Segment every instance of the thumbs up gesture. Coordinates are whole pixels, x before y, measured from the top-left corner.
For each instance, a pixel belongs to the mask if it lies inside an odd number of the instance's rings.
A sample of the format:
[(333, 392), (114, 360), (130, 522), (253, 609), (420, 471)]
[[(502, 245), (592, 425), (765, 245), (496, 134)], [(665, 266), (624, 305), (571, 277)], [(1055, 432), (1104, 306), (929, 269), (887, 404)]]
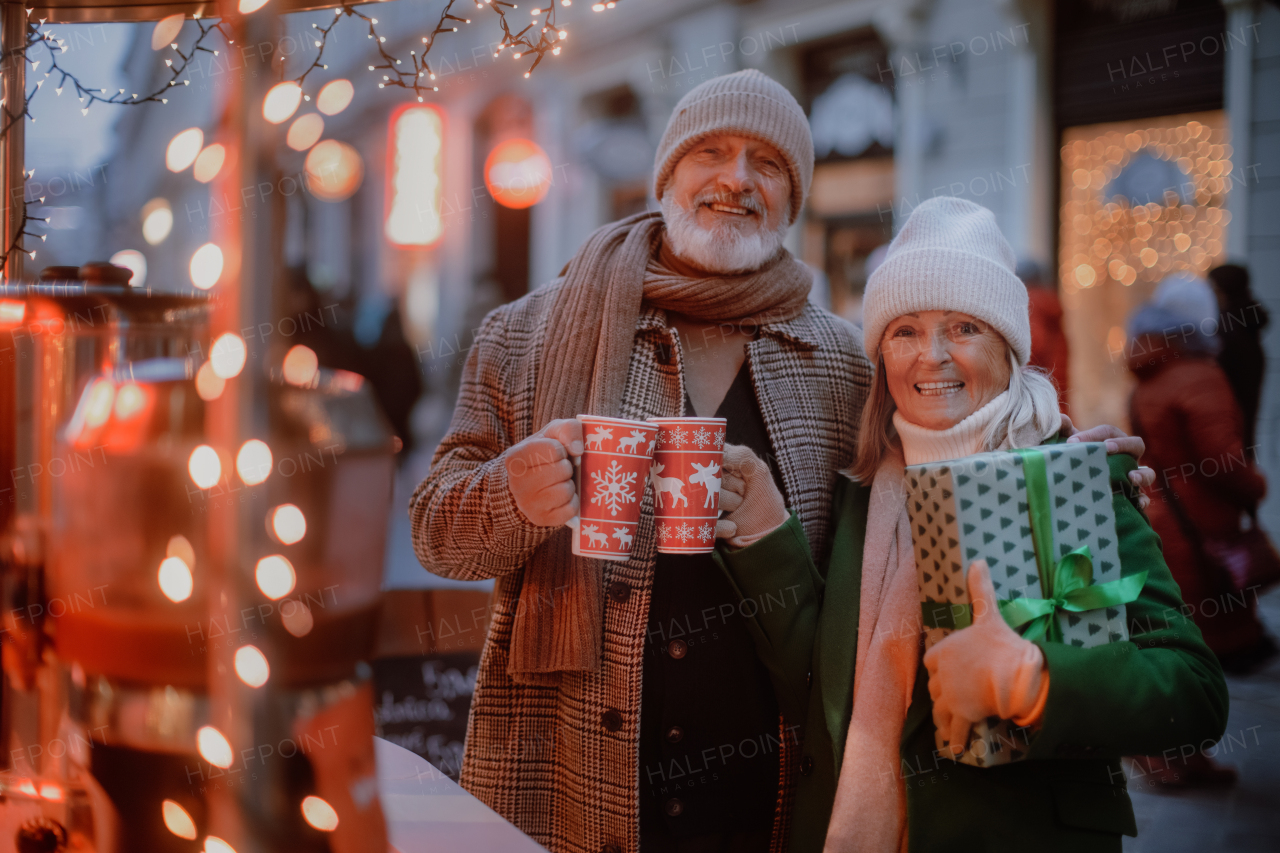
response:
[(1012, 720), (1018, 725), (1032, 725), (1040, 720), (1047, 697), (1049, 680), (1042, 651), (1034, 644), (1024, 639), (1008, 626), (1001, 614), (987, 564), (978, 560), (969, 567), (967, 582), (973, 613), (972, 624), (951, 634), (933, 646), (922, 658), (929, 675), (928, 687), (933, 703), (933, 719), (938, 731), (947, 737), (951, 748), (957, 755), (964, 751), (970, 725), (992, 716)]

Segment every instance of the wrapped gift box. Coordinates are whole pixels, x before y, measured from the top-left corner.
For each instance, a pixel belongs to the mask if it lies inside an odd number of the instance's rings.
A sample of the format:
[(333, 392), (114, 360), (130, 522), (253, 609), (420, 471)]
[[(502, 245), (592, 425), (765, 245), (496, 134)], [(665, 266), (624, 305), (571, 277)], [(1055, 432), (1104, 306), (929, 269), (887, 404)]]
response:
[[(1039, 535), (1056, 562), (1091, 558), (1093, 586), (1121, 580), (1121, 571), (1105, 446), (1101, 442), (1047, 445), (1025, 451), (983, 453), (957, 460), (908, 466), (905, 471), (920, 596), (925, 617), (926, 649), (969, 621), (966, 568), (976, 560), (985, 560), (990, 568), (995, 591), (1002, 603), (1025, 599), (1024, 609), (1045, 598), (1036, 550), (1035, 510), (1051, 521)], [(1050, 639), (1084, 647), (1128, 640), (1124, 604), (1080, 612), (1058, 609), (1020, 628), (1030, 638), (1046, 634)], [(974, 726), (966, 750), (957, 760), (976, 766), (991, 766), (1021, 759), (1032, 733), (1006, 720), (991, 718)], [(1028, 473), (1033, 485), (1038, 494), (1028, 494)], [(938, 749), (948, 745), (939, 732)], [(1044, 463), (1023, 457), (1032, 453)], [(1056, 630), (1047, 623), (1056, 619)]]

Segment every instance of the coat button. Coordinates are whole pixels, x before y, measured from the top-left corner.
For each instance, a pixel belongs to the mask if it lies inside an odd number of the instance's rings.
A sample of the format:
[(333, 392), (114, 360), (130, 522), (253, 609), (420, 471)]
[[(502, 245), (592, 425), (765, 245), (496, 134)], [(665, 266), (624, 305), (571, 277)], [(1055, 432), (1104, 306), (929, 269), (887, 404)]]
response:
[(601, 718), (603, 726), (610, 732), (617, 732), (622, 728), (623, 722), (623, 718), (621, 713), (614, 709), (609, 709), (603, 713)]
[(667, 646), (667, 651), (670, 657), (674, 659), (681, 659), (686, 656), (688, 649), (687, 643), (683, 640), (675, 639), (669, 642)]
[(813, 674), (811, 670), (807, 673), (806, 682), (806, 688), (811, 690), (813, 681)]
[(813, 759), (809, 756), (804, 756), (800, 763), (800, 771), (802, 775), (807, 777), (813, 773)]
[(631, 588), (627, 583), (620, 581), (615, 581), (608, 586), (607, 590), (607, 594), (609, 598), (618, 603), (625, 603), (629, 598), (631, 592)]
[(683, 737), (683, 729), (679, 726), (671, 726), (666, 732), (665, 737), (668, 742), (673, 744), (681, 741)]
[(683, 813), (684, 805), (680, 799), (676, 798), (671, 798), (664, 805), (664, 810), (668, 817), (678, 817)]

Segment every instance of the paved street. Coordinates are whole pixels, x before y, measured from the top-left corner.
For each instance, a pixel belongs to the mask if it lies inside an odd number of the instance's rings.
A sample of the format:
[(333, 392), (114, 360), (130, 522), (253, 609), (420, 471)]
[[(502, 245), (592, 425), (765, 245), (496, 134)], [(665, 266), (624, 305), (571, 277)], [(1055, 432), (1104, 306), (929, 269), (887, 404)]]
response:
[[(1247, 678), (1228, 678), (1231, 704), (1227, 734), (1220, 745), (1216, 759), (1237, 768), (1240, 779), (1235, 787), (1220, 791), (1150, 792), (1139, 777), (1130, 777), (1129, 789), (1135, 805), (1139, 837), (1125, 839), (1125, 853), (1265, 853), (1280, 851), (1280, 660), (1274, 661), (1264, 670)], [(1260, 611), (1273, 636), (1280, 635), (1280, 589), (1275, 589), (1260, 599)]]

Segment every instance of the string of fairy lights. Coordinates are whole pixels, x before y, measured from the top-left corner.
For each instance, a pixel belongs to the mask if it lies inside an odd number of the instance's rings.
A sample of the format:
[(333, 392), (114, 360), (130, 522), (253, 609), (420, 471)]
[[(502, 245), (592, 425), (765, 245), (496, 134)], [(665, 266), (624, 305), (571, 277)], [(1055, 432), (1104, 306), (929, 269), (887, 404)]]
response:
[[(85, 116), (94, 102), (118, 105), (133, 105), (152, 102), (167, 103), (168, 90), (176, 85), (200, 52), (219, 53), (203, 45), (213, 32), (220, 32), (230, 44), (232, 40), (223, 23), (195, 19), (200, 32), (191, 48), (184, 53), (176, 43), (170, 45), (180, 60), (167, 59), (168, 74), (161, 87), (144, 95), (133, 93), (126, 95), (124, 88), (112, 93), (105, 89), (86, 85), (73, 73), (58, 64), (58, 56), (67, 50), (66, 41), (57, 37), (51, 30), (45, 28), (48, 19), (30, 20), (32, 10), (28, 9), (27, 33), (24, 45), (16, 51), (27, 64), (31, 75), (38, 74), (41, 64), (48, 63), (43, 75), (29, 92), (23, 92), (23, 99), (18, 109), (11, 108), (6, 99), (0, 101), (4, 117), (0, 132), (0, 139), (5, 138), (16, 123), (24, 119), (36, 120), (30, 111), (31, 101), (41, 90), (45, 83), (56, 80), (51, 86), (60, 97), (68, 84), (74, 87), (75, 95), (84, 106), (80, 112)], [(24, 191), (21, 221), (0, 259), (0, 265), (5, 264), (13, 251), (26, 251), (33, 260), (37, 251), (23, 248), (23, 237), (33, 237), (44, 241), (47, 236), (30, 232), (26, 227), (33, 222), (48, 222), (45, 218), (30, 216), (28, 208), (29, 204)], [(43, 54), (38, 59), (32, 54), (43, 47)], [(24, 170), (24, 180), (35, 174)]]
[[(1064, 168), (1059, 277), (1068, 295), (1114, 282), (1129, 288), (1136, 283), (1152, 286), (1170, 272), (1187, 271), (1201, 276), (1224, 256), (1224, 229), (1230, 219), (1225, 200), (1231, 184), (1231, 151), (1225, 129), (1190, 119), (1172, 126), (1116, 127), (1089, 138), (1084, 130), (1067, 135), (1061, 153)], [(1141, 154), (1176, 165), (1180, 186), (1166, 188), (1163, 197), (1141, 204), (1122, 197), (1105, 198), (1108, 182), (1117, 177), (1132, 159)]]
[[(367, 26), (367, 36), (374, 44), (378, 59), (367, 66), (369, 72), (381, 75), (378, 88), (397, 87), (411, 91), (420, 103), (439, 87), (427, 56), (440, 36), (456, 33), (473, 19), (455, 11), (456, 7), (473, 5), (479, 14), (494, 13), (502, 35), (494, 54), (495, 59), (507, 52), (515, 60), (532, 60), (522, 74), (527, 79), (548, 54), (558, 56), (569, 33), (556, 22), (557, 5), (570, 7), (573, 0), (540, 0), (548, 5), (529, 8), (530, 21), (522, 26), (509, 17), (519, 12), (519, 5), (501, 0), (446, 0), (433, 28), (403, 57), (397, 57), (377, 29), (378, 19), (349, 4), (334, 9), (334, 18), (323, 26), (313, 22), (315, 57), (297, 76), (285, 81), (298, 85), (306, 101), (305, 85), (312, 73), (329, 68), (323, 60), (330, 36), (343, 18), (355, 18)], [(127, 106), (168, 101), (169, 89), (191, 85), (186, 73), (200, 53), (220, 53), (206, 44), (215, 32), (220, 34), (228, 46), (234, 43), (227, 21), (194, 18), (200, 33), (185, 52), (176, 41), (183, 21), (178, 15), (169, 47), (178, 57), (165, 59), (167, 71), (156, 91), (142, 94), (90, 86), (58, 63), (58, 56), (68, 50), (66, 43), (47, 27), (47, 19), (32, 20), (29, 8), (25, 46), (15, 50), (27, 64), (30, 77), (38, 74), (43, 64), (46, 69), (31, 91), (22, 93), (22, 103), (12, 106), (0, 100), (3, 116), (0, 139), (5, 138), (14, 125), (26, 117), (35, 122), (29, 106), (44, 84), (56, 79), (55, 91), (58, 96), (71, 84), (85, 116), (93, 103)], [(12, 252), (24, 251), (34, 260), (37, 251), (24, 248), (24, 236), (44, 240), (46, 236), (26, 230), (30, 223), (47, 221), (30, 215), (24, 191), (22, 218), (0, 260), (6, 264)], [(268, 0), (239, 0), (240, 14), (250, 14), (267, 5)], [(618, 0), (592, 4), (595, 12), (616, 8)], [(23, 170), (24, 181), (34, 174)], [(35, 56), (41, 47), (46, 55)]]

